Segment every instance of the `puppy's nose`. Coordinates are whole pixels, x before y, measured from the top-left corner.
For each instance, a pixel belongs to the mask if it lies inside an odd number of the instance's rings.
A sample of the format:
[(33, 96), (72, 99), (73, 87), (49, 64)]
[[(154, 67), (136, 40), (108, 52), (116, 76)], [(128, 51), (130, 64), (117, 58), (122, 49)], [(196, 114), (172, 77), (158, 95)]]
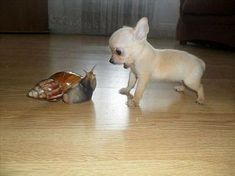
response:
[(114, 64), (114, 62), (112, 58), (108, 61), (113, 64)]

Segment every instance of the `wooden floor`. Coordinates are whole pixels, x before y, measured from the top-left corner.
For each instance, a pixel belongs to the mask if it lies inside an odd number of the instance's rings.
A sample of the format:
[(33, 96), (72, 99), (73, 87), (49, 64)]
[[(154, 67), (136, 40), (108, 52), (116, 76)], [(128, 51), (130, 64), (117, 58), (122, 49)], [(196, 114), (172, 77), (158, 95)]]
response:
[[(235, 174), (235, 52), (188, 46), (179, 46), (176, 41), (150, 40), (154, 46), (160, 48), (174, 48), (188, 51), (202, 58), (207, 63), (207, 69), (203, 79), (206, 97), (206, 104), (201, 106), (194, 103), (196, 95), (188, 90), (181, 95), (172, 89), (178, 83), (151, 82), (148, 87), (141, 102), (140, 108), (129, 108), (125, 105), (126, 97), (119, 94), (118, 90), (126, 85), (128, 78), (128, 70), (124, 70), (122, 66), (115, 66), (109, 63), (110, 52), (107, 46), (108, 38), (102, 37), (41, 35), (0, 35), (0, 155), (0, 176), (86, 176), (90, 175), (95, 176), (207, 176), (231, 176)], [(27, 91), (38, 81), (45, 78), (58, 71), (69, 70), (82, 74), (82, 68), (89, 69), (97, 63), (96, 72), (98, 84), (93, 97), (93, 101), (75, 105), (68, 105), (61, 102), (54, 103), (26, 98)]]

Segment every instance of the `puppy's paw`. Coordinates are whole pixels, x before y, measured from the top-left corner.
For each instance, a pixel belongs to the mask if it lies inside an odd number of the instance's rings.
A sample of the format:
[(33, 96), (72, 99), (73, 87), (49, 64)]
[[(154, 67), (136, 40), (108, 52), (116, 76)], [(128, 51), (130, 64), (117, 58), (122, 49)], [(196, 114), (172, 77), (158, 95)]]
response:
[(138, 102), (133, 99), (128, 99), (127, 104), (128, 107), (135, 107), (139, 106), (139, 102)]
[(128, 89), (127, 88), (123, 88), (119, 90), (119, 93), (125, 95), (126, 95), (130, 94)]
[(131, 99), (133, 99), (133, 95), (130, 93), (129, 93), (125, 96), (127, 96), (128, 100)]
[(182, 92), (186, 89), (185, 88), (182, 84), (181, 86), (177, 86), (173, 89), (176, 89), (174, 90), (178, 92)]
[(200, 105), (204, 105), (205, 104), (205, 100), (201, 98), (198, 98), (196, 101), (196, 103)]

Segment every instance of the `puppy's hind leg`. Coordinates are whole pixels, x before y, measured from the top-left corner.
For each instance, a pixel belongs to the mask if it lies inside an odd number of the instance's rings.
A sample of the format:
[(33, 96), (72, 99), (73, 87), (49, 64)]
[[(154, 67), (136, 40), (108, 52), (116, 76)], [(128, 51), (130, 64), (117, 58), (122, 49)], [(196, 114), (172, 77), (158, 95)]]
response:
[(196, 91), (197, 95), (196, 103), (200, 104), (204, 104), (205, 99), (204, 95), (204, 91), (203, 86), (200, 82), (200, 79), (196, 80), (186, 79), (184, 82), (186, 86), (187, 86), (191, 89), (195, 91)]
[(204, 104), (205, 103), (204, 90), (203, 86), (201, 83), (197, 92), (198, 97), (196, 101), (196, 103), (200, 104)]
[(180, 92), (184, 92), (185, 88), (184, 84), (183, 83), (182, 81), (181, 85), (177, 86), (174, 87), (175, 91)]

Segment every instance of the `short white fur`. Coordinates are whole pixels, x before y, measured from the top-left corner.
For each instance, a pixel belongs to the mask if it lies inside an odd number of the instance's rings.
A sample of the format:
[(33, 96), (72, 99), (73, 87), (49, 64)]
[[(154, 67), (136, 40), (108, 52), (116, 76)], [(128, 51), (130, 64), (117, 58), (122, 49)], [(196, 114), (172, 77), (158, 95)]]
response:
[[(155, 49), (147, 40), (147, 35), (149, 31), (148, 19), (144, 17), (139, 20), (134, 28), (128, 27), (124, 27), (118, 30), (113, 33), (109, 40), (109, 45), (112, 51), (112, 57), (110, 60), (111, 63), (116, 64), (124, 64), (124, 68), (130, 68), (129, 80), (127, 87), (121, 89), (120, 92), (122, 94), (128, 95), (129, 98), (127, 104), (129, 106), (138, 106), (143, 94), (147, 84), (151, 78), (159, 80), (176, 81), (181, 82), (183, 85), (175, 87), (175, 91), (184, 91), (185, 86), (193, 90), (197, 93), (197, 97), (196, 102), (203, 105), (205, 99), (204, 94), (203, 86), (201, 83), (201, 78), (205, 70), (205, 64), (202, 60), (195, 56), (187, 52), (178, 50), (170, 49)], [(131, 89), (134, 88), (137, 82), (136, 90), (133, 97), (130, 93)], [(116, 48), (123, 52), (117, 55)]]

